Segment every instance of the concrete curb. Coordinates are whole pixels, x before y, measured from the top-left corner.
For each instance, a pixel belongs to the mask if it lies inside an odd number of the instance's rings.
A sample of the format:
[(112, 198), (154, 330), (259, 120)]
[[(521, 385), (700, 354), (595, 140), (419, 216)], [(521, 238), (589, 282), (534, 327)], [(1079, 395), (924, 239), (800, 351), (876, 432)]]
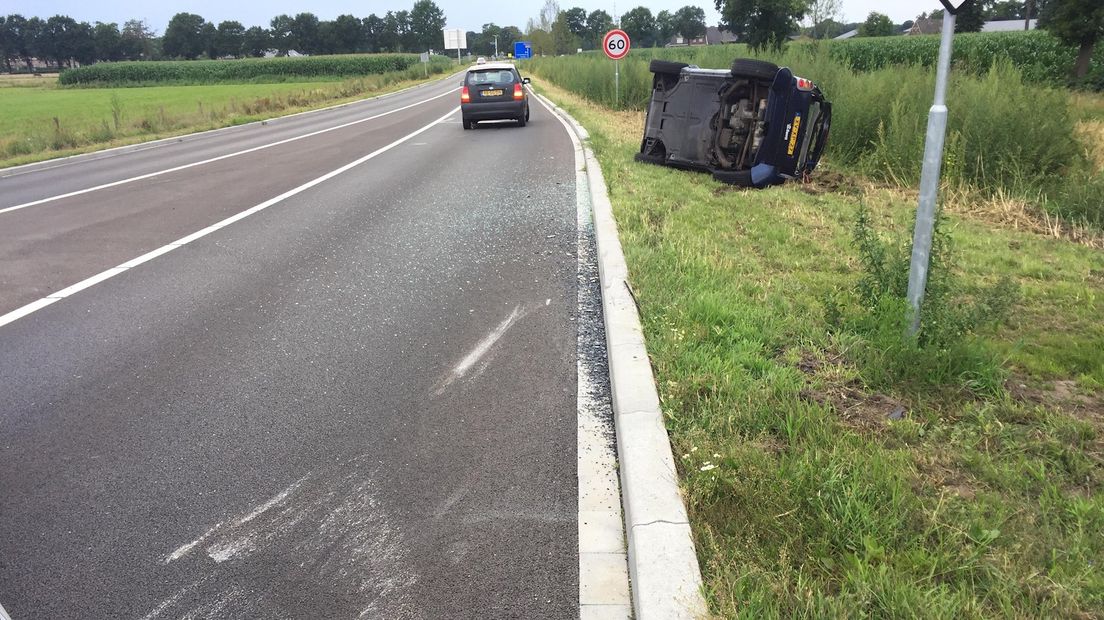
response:
[(583, 145), (594, 220), (602, 293), (626, 532), (628, 536), (628, 561), (636, 620), (705, 618), (707, 609), (702, 592), (702, 582), (687, 515), (679, 490), (674, 460), (664, 422), (636, 305), (628, 286), (628, 273), (603, 174), (589, 144), (587, 131), (572, 117), (545, 97), (537, 95), (572, 127)]

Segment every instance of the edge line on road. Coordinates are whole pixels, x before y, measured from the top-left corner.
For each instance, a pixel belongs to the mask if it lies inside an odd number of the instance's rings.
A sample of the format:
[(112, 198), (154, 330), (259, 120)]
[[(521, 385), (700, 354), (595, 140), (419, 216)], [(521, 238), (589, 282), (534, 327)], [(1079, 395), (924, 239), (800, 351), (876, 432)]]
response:
[(300, 135), (199, 161), (136, 176), (58, 195), (24, 203), (0, 209), (0, 215), (30, 207), (110, 188), (223, 160), (312, 137), (373, 120), (418, 106), (452, 94), (459, 89), (453, 88), (441, 94), (401, 107), (374, 115), (335, 126)]
[(351, 162), (266, 201), (222, 220), (214, 224), (112, 268), (106, 270), (0, 316), (0, 327), (4, 326), (78, 292), (100, 283), (128, 270), (194, 241), (320, 184), (380, 155), (443, 122), (461, 109), (457, 106), (441, 117), (389, 144)]

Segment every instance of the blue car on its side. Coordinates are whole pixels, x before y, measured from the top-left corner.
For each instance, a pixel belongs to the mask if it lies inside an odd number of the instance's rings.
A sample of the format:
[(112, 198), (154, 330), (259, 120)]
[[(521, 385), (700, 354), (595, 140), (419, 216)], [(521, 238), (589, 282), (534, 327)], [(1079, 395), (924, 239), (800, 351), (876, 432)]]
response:
[(719, 181), (735, 185), (760, 188), (781, 183), (787, 179), (804, 178), (816, 168), (827, 141), (831, 118), (831, 105), (814, 83), (772, 63), (749, 59), (735, 59), (730, 70), (711, 70), (681, 63), (653, 60), (649, 68), (653, 74), (653, 87), (640, 152), (635, 156), (637, 161), (710, 172)]

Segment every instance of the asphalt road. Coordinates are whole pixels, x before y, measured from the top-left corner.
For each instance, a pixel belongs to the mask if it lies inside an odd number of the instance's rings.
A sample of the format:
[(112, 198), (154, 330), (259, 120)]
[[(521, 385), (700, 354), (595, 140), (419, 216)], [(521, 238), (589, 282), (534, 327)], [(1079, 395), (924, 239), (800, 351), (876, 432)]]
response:
[[(15, 620), (95, 618), (578, 618), (576, 443), (577, 283), (576, 194), (572, 143), (560, 123), (533, 99), (529, 126), (497, 125), (461, 131), (456, 78), (379, 100), (189, 138), (0, 172), (0, 315), (247, 210), (422, 130), (339, 175), (0, 327), (0, 601)], [(54, 200), (56, 196), (258, 147), (248, 153)]]

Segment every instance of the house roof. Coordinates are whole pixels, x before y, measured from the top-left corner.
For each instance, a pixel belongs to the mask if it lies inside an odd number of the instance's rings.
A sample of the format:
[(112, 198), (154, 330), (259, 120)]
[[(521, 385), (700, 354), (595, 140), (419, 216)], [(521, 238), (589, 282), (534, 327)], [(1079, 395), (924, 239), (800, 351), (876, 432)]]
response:
[(835, 40), (843, 40), (848, 39), (854, 37), (858, 35), (859, 31), (858, 29), (853, 29), (849, 31), (841, 34), (833, 38)]

